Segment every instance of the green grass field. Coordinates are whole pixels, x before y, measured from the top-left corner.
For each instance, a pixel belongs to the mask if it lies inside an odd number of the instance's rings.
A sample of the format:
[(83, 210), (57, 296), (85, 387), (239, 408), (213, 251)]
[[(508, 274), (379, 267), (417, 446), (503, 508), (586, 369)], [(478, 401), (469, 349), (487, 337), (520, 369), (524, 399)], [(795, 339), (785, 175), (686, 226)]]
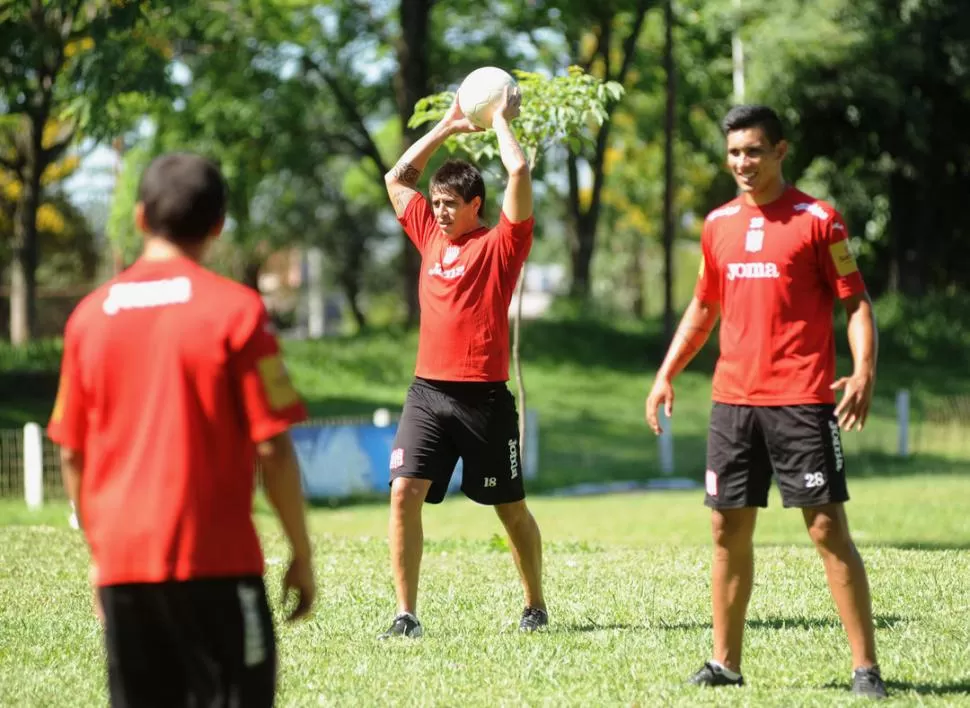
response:
[[(553, 627), (536, 637), (515, 632), (522, 597), (498, 521), (491, 512), (459, 497), (426, 511), (426, 549), (420, 611), (428, 635), (418, 642), (376, 642), (394, 611), (385, 537), (386, 505), (382, 502), (311, 510), (320, 594), (315, 616), (303, 625), (281, 627), (280, 706), (463, 705), (820, 705), (849, 703), (849, 654), (817, 560), (797, 513), (781, 510), (776, 496), (758, 524), (756, 585), (746, 642), (746, 689), (708, 692), (687, 688), (683, 680), (709, 656), (709, 518), (698, 491), (562, 498), (549, 491), (580, 482), (647, 479), (659, 476), (657, 443), (643, 422), (643, 400), (664, 350), (656, 325), (567, 319), (527, 323), (523, 342), (529, 398), (540, 419), (540, 472), (531, 501), (546, 542), (546, 580)], [(850, 481), (850, 521), (870, 570), (882, 665), (898, 705), (970, 705), (970, 526), (966, 508), (970, 482), (970, 378), (961, 363), (966, 327), (942, 343), (916, 312), (896, 316), (906, 327), (886, 330), (872, 419), (865, 432), (845, 435)], [(99, 628), (90, 611), (84, 543), (67, 525), (64, 504), (56, 500), (37, 513), (13, 499), (0, 501), (0, 706), (86, 706), (106, 703)], [(295, 381), (316, 417), (370, 416), (376, 407), (399, 408), (413, 369), (415, 335), (382, 331), (318, 342), (287, 342), (285, 354)], [(26, 353), (0, 348), (0, 428), (47, 418), (56, 384), (58, 343), (43, 343)], [(674, 429), (677, 475), (701, 479), (713, 347), (678, 380)], [(257, 514), (266, 545), (269, 582), (276, 598), (284, 550), (275, 522), (260, 503)], [(897, 458), (894, 397), (900, 387), (913, 393), (912, 456)], [(840, 350), (840, 371), (847, 371), (845, 352)]]
[[(311, 511), (320, 597), (311, 621), (281, 628), (280, 706), (493, 705), (831, 705), (857, 702), (848, 694), (849, 654), (817, 560), (796, 513), (783, 511), (774, 497), (757, 531), (757, 583), (750, 613), (744, 665), (749, 687), (711, 692), (684, 686), (684, 678), (708, 657), (710, 643), (708, 514), (696, 492), (660, 492), (602, 497), (533, 499), (533, 508), (545, 536), (547, 593), (553, 622), (548, 633), (522, 637), (514, 629), (522, 598), (500, 526), (490, 511), (458, 497), (426, 512), (426, 550), (419, 610), (427, 632), (422, 640), (375, 641), (394, 611), (384, 532), (386, 507), (375, 505)], [(881, 664), (897, 705), (970, 705), (970, 520), (966, 514), (966, 477), (917, 475), (852, 481), (850, 517), (872, 579)], [(84, 544), (65, 524), (66, 510), (58, 504), (34, 516), (7, 502), (0, 509), (6, 524), (0, 528), (0, 706), (84, 706), (105, 704), (99, 627), (90, 612)], [(269, 562), (268, 583), (277, 592), (284, 549), (273, 518), (259, 514)]]

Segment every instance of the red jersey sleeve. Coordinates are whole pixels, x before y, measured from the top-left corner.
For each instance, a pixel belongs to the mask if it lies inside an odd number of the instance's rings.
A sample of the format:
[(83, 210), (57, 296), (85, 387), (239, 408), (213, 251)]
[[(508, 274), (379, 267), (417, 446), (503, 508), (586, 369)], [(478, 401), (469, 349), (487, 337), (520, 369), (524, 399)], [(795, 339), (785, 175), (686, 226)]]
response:
[(819, 254), (824, 278), (838, 298), (842, 299), (865, 292), (865, 284), (849, 245), (847, 228), (840, 214), (836, 213), (823, 224)]
[(502, 210), (500, 214), (497, 230), (503, 258), (508, 262), (521, 262), (525, 260), (532, 246), (535, 220), (533, 215), (521, 222), (513, 223)]
[(403, 215), (398, 219), (410, 239), (422, 254), (438, 228), (431, 205), (422, 194), (417, 193), (408, 204)]
[(78, 354), (79, 345), (78, 336), (73, 320), (69, 320), (65, 332), (64, 345), (58, 390), (54, 406), (47, 429), (48, 435), (54, 442), (63, 447), (75, 450), (84, 450), (87, 431), (87, 410)]
[(716, 264), (712, 256), (711, 241), (712, 236), (709, 224), (705, 222), (702, 233), (701, 242), (701, 254), (695, 291), (695, 296), (699, 301), (708, 303), (720, 301), (720, 275)]
[(267, 313), (261, 302), (248, 309), (230, 335), (231, 364), (248, 424), (250, 438), (255, 442), (261, 442), (287, 430), (293, 424), (306, 420), (307, 414), (304, 403), (294, 388), (284, 364), (280, 349)]

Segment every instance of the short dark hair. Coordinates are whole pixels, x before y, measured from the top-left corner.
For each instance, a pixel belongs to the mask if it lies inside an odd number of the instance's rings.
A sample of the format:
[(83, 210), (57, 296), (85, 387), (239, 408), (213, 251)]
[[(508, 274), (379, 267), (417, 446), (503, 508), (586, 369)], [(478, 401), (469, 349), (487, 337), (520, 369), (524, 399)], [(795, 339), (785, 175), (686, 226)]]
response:
[(211, 161), (193, 153), (169, 153), (158, 157), (151, 162), (142, 175), (138, 190), (138, 201), (143, 204), (146, 224), (151, 233), (179, 244), (196, 244), (205, 240), (226, 214), (227, 188), (219, 168)]
[(725, 135), (733, 131), (756, 127), (760, 127), (771, 144), (774, 145), (784, 139), (784, 131), (782, 123), (777, 113), (770, 107), (763, 105), (748, 104), (735, 106), (729, 110), (723, 119), (721, 126)]
[(439, 189), (459, 195), (465, 202), (469, 202), (476, 196), (482, 198), (478, 211), (479, 217), (484, 214), (486, 193), (484, 180), (478, 169), (466, 161), (457, 159), (449, 159), (437, 169), (430, 179), (430, 190)]

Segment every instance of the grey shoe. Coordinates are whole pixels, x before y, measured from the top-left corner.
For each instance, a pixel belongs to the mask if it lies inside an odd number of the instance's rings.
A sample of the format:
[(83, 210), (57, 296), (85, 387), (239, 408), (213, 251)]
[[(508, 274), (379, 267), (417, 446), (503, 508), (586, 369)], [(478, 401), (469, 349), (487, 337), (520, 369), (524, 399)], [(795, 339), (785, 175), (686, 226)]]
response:
[(533, 632), (548, 625), (548, 614), (546, 610), (532, 607), (526, 607), (523, 612), (520, 621), (519, 630), (523, 632)]
[(688, 679), (689, 684), (694, 685), (711, 687), (730, 686), (734, 686), (739, 687), (744, 686), (744, 680), (742, 675), (735, 679), (730, 679), (721, 672), (717, 666), (707, 662), (704, 666)]
[(399, 636), (411, 638), (420, 638), (423, 634), (423, 629), (419, 620), (413, 615), (409, 613), (400, 613), (394, 619), (390, 628), (378, 636), (378, 640), (385, 640), (392, 637)]
[(858, 695), (876, 699), (888, 698), (888, 694), (878, 666), (856, 669), (853, 673), (852, 693)]

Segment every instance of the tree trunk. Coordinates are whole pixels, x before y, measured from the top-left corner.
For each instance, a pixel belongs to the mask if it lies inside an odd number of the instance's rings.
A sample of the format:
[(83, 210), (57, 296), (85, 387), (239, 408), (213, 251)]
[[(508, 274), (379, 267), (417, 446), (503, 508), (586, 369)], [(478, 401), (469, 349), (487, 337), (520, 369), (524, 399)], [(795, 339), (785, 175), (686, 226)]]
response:
[[(353, 317), (359, 330), (365, 329), (367, 325), (367, 318), (360, 305), (360, 300), (363, 278), (363, 268), (367, 258), (366, 237), (362, 234), (350, 242), (344, 267), (339, 277)], [(348, 228), (353, 228), (354, 221), (348, 213)]]
[(634, 312), (637, 317), (642, 320), (647, 318), (649, 304), (646, 298), (646, 284), (648, 280), (649, 256), (645, 241), (641, 239), (637, 246), (636, 255), (637, 277), (637, 296), (634, 302)]
[(644, 285), (641, 253), (643, 249), (641, 235), (634, 235), (629, 244), (629, 249), (625, 256), (626, 260), (624, 267), (625, 288), (629, 293), (629, 311), (632, 316), (642, 318), (644, 309)]
[[(577, 156), (570, 154), (567, 160), (567, 171), (569, 188), (568, 201), (571, 229), (569, 245), (571, 266), (569, 292), (570, 297), (584, 300), (589, 296), (591, 263), (595, 237), (589, 233), (590, 225), (589, 212), (582, 209), (581, 202)], [(595, 230), (595, 222), (591, 226)]]
[(674, 156), (673, 152), (675, 123), (676, 95), (673, 48), (673, 18), (672, 0), (664, 0), (665, 34), (664, 64), (666, 77), (665, 144), (664, 149), (665, 159), (664, 172), (663, 237), (664, 259), (664, 331), (665, 341), (671, 341), (674, 331), (673, 281), (674, 273), (674, 265), (673, 261), (675, 232), (674, 213)]
[[(889, 227), (891, 243), (891, 249), (888, 288), (890, 292), (896, 292), (908, 296), (916, 296), (921, 294), (923, 287), (921, 267), (918, 256), (918, 241), (923, 232), (921, 223), (912, 217), (920, 212), (919, 198), (915, 197), (916, 189), (913, 183), (897, 171), (890, 176), (890, 203), (891, 213)], [(918, 224), (918, 228), (914, 228), (914, 222)]]
[[(398, 71), (395, 80), (395, 89), (398, 112), (402, 127), (402, 153), (418, 139), (420, 132), (407, 127), (407, 123), (413, 113), (416, 102), (422, 97), (430, 93), (430, 83), (427, 51), (431, 8), (434, 0), (401, 0), (400, 7), (401, 33), (397, 47)], [(419, 281), (420, 257), (406, 235), (402, 233), (403, 258), (401, 262), (408, 327), (416, 325), (419, 317), (418, 285)]]
[(23, 190), (17, 205), (11, 263), (10, 322), (10, 337), (13, 345), (21, 346), (31, 341), (34, 335), (36, 322), (36, 271), (38, 263), (37, 214), (41, 199), (41, 176), (44, 169), (43, 161), (42, 127), (47, 119), (41, 115), (40, 128), (33, 118), (28, 125), (30, 131), (27, 161), (24, 171)]
[(569, 293), (571, 297), (585, 299), (589, 298), (591, 287), (591, 266), (592, 258), (595, 247), (595, 235), (596, 223), (589, 218), (587, 214), (583, 214), (574, 224), (575, 236), (570, 248), (571, 268), (571, 280)]
[[(611, 126), (608, 119), (597, 132), (595, 151), (588, 165), (593, 176), (589, 205), (584, 212), (580, 203), (581, 199), (575, 155), (569, 154), (569, 201), (573, 218), (574, 240), (571, 246), (571, 273), (570, 296), (586, 299), (589, 295), (591, 284), (591, 262), (594, 251), (603, 190), (606, 177), (604, 167)], [(623, 41), (617, 70), (613, 69), (614, 50), (612, 40), (613, 24), (617, 14), (610, 4), (601, 5), (599, 21), (600, 41), (585, 66), (592, 66), (598, 58), (604, 65), (604, 79), (624, 84), (628, 77), (647, 10), (653, 0), (640, 0), (633, 12), (632, 28)], [(611, 105), (607, 110), (608, 117), (612, 116), (615, 106)]]
[(243, 267), (243, 272), (242, 283), (259, 293), (259, 279), (262, 267), (262, 263), (250, 257), (246, 261)]
[(364, 330), (367, 326), (367, 318), (359, 303), (360, 294), (360, 290), (355, 282), (351, 281), (343, 283), (345, 296), (347, 297), (348, 305), (355, 322), (359, 330)]
[(358, 330), (367, 328), (367, 318), (360, 306), (360, 281), (355, 273), (347, 271), (340, 274), (340, 285), (343, 289), (344, 295), (347, 299), (347, 305), (350, 309), (350, 313), (353, 317)]

